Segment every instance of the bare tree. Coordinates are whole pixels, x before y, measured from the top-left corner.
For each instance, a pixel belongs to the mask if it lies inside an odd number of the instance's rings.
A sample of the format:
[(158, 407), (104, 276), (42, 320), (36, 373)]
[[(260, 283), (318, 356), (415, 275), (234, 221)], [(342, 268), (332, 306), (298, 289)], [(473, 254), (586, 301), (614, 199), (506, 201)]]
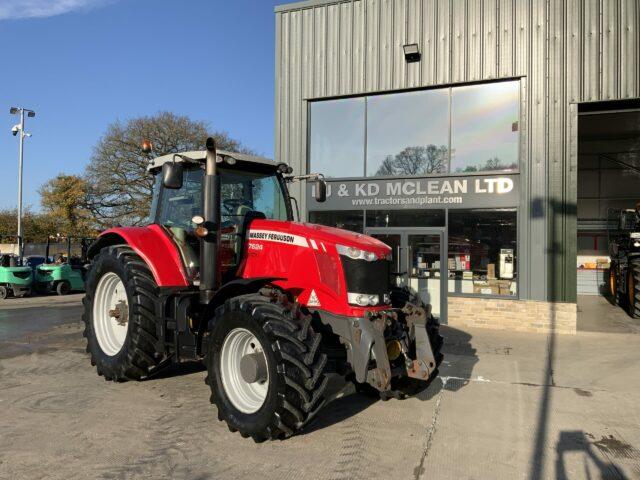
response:
[(376, 173), (377, 176), (412, 175), (410, 176), (438, 173), (445, 173), (446, 169), (448, 154), (448, 147), (443, 145), (441, 147), (431, 144), (426, 146), (407, 147), (395, 156), (387, 156)]
[(149, 139), (153, 144), (155, 156), (204, 149), (206, 137), (211, 136), (215, 138), (219, 149), (250, 153), (241, 143), (233, 139), (225, 132), (210, 132), (207, 123), (192, 120), (185, 116), (176, 115), (169, 112), (161, 112), (153, 116), (132, 119), (124, 123), (117, 121), (109, 126), (104, 136), (98, 141), (85, 174), (89, 187), (87, 198), (87, 208), (91, 211), (99, 225), (103, 228), (116, 225), (137, 225), (143, 223), (148, 216), (151, 202), (154, 180), (146, 171), (150, 158), (141, 151), (142, 140)]

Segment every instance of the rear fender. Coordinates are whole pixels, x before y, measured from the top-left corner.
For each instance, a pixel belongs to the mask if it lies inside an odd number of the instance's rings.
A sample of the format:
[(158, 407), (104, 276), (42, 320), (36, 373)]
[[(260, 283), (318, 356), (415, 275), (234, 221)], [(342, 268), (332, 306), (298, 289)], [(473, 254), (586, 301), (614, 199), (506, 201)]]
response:
[(102, 233), (90, 247), (88, 251), (89, 260), (94, 258), (103, 248), (112, 246), (125, 244), (132, 248), (145, 262), (150, 269), (158, 286), (163, 287), (186, 287), (190, 285), (180, 254), (176, 245), (169, 237), (162, 227), (154, 224), (144, 227), (121, 227), (110, 229)]

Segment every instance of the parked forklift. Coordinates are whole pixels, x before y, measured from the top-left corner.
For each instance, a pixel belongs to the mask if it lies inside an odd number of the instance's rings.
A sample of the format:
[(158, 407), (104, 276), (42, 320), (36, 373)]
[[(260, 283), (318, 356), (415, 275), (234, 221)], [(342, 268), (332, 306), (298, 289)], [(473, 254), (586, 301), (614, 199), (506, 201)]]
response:
[(612, 300), (616, 303), (626, 307), (629, 314), (634, 318), (640, 318), (640, 202), (635, 209), (617, 210), (610, 209), (608, 213), (608, 227), (609, 253), (611, 260), (609, 274), (609, 288)]
[[(17, 255), (12, 252), (8, 253), (0, 253), (0, 299), (5, 299), (10, 296), (17, 297), (25, 297), (30, 295), (32, 290), (33, 277), (33, 273), (31, 268), (22, 264), (22, 259)], [(19, 252), (21, 249), (22, 239), (16, 236), (4, 235), (0, 235), (0, 243), (17, 243)]]
[(205, 362), (212, 403), (216, 405), (219, 420), (226, 422), (230, 430), (259, 441), (288, 437), (300, 431), (330, 399), (327, 387), (330, 375), (339, 375), (385, 398), (403, 398), (435, 377), (442, 358), (439, 322), (411, 291), (395, 286), (390, 279), (391, 248), (373, 237), (329, 227), (295, 222), (286, 182), (310, 180), (317, 202), (326, 200), (326, 184), (320, 175), (291, 176), (291, 167), (253, 156), (217, 150), (212, 138), (206, 140), (206, 150), (161, 156), (151, 160), (148, 170), (156, 179), (150, 226), (107, 229), (90, 247), (88, 254), (92, 261), (87, 277), (83, 319), (88, 351), (98, 374), (112, 381), (148, 379), (169, 364), (197, 360)]
[[(87, 252), (92, 239), (60, 236), (48, 236), (45, 254), (45, 262), (36, 268), (35, 281), (35, 289), (39, 294), (56, 293), (60, 295), (66, 295), (72, 292), (85, 292), (84, 286), (87, 269)], [(66, 256), (60, 252), (51, 256), (51, 245), (62, 245), (66, 246)], [(79, 241), (81, 250), (80, 256), (72, 256), (72, 241)]]

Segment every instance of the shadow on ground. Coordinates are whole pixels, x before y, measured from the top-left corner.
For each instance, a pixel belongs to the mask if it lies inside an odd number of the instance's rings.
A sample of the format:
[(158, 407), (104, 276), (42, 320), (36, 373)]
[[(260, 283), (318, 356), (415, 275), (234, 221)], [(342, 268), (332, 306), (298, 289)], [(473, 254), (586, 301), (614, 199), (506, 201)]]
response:
[[(429, 382), (424, 382), (422, 386), (414, 391), (412, 396), (422, 401), (428, 401), (439, 395), (443, 390), (447, 391), (456, 392), (468, 385), (475, 365), (478, 361), (476, 350), (471, 343), (472, 336), (466, 332), (447, 326), (442, 326), (441, 333), (445, 338), (443, 349), (445, 365), (441, 365), (441, 372)], [(364, 394), (356, 393), (352, 384), (342, 382), (342, 396), (334, 400), (327, 405), (320, 416), (303, 432), (307, 434), (320, 429), (329, 427), (361, 412), (380, 400)]]

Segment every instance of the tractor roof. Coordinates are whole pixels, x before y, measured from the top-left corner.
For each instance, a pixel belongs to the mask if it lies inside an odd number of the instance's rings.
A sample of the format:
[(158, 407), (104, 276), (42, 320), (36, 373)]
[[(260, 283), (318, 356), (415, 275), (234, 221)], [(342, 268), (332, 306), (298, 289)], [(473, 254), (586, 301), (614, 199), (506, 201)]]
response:
[[(217, 150), (218, 163), (224, 162), (224, 157), (231, 157), (238, 161), (254, 163), (269, 166), (275, 167), (278, 165), (273, 161), (266, 158), (240, 153)], [(161, 168), (164, 163), (175, 161), (178, 162), (183, 162), (183, 159), (173, 154), (168, 154), (154, 158), (146, 169), (149, 171), (153, 171)], [(195, 161), (204, 163), (206, 159), (206, 151), (192, 151), (179, 153), (180, 156), (186, 157)]]

